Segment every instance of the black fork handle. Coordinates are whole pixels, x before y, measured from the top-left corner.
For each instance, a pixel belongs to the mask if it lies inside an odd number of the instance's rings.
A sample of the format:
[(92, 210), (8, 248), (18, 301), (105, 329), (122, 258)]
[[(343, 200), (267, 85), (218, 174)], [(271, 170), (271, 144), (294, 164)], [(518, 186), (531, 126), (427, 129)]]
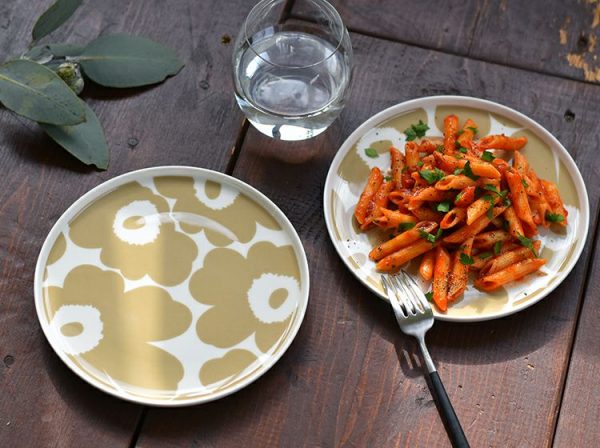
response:
[(464, 433), (460, 423), (455, 412), (437, 371), (428, 373), (433, 387), (433, 395), (438, 404), (439, 409), (450, 440), (454, 448), (469, 448), (469, 444)]

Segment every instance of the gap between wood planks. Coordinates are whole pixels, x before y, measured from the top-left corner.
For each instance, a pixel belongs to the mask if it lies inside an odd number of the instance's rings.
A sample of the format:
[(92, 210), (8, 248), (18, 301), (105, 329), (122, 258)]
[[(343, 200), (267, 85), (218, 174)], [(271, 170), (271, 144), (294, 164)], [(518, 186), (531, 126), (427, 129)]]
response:
[(599, 244), (600, 214), (600, 206), (597, 206), (596, 223), (590, 239), (592, 245), (589, 256), (586, 263), (584, 282), (582, 290), (580, 295), (576, 313), (575, 323), (569, 343), (569, 354), (565, 364), (565, 368), (561, 377), (560, 384), (560, 393), (553, 419), (553, 431), (548, 446), (553, 447), (558, 429), (558, 424), (566, 389), (566, 383), (568, 379), (571, 368), (574, 347), (581, 319), (581, 315), (585, 298), (590, 280), (592, 270), (594, 265), (594, 261), (597, 244)]
[[(590, 238), (593, 245), (587, 260), (585, 269), (586, 275), (577, 306), (575, 323), (569, 343), (569, 356), (565, 363), (566, 367), (561, 377), (558, 402), (554, 412), (551, 437), (548, 446), (552, 446), (555, 440), (559, 417), (565, 392), (565, 387), (571, 364), (572, 355), (584, 301), (588, 286), (594, 259), (595, 248), (599, 237), (598, 232), (600, 228), (600, 205), (599, 203), (595, 226)], [(380, 40), (397, 43), (408, 46), (478, 61), (521, 70), (561, 79), (587, 84), (595, 85), (599, 84), (564, 75), (528, 68), (518, 65), (513, 65), (484, 58), (470, 56), (470, 45), (467, 53), (455, 52), (393, 38), (357, 28), (348, 28), (349, 32)], [(243, 146), (250, 124), (245, 117), (242, 122), (224, 172), (228, 175), (232, 175)], [(143, 406), (130, 439), (129, 448), (135, 448), (142, 433), (147, 415), (150, 409), (148, 406)], [(294, 0), (287, 0), (279, 20), (282, 22), (288, 19), (293, 19), (312, 22), (309, 18), (291, 13)]]

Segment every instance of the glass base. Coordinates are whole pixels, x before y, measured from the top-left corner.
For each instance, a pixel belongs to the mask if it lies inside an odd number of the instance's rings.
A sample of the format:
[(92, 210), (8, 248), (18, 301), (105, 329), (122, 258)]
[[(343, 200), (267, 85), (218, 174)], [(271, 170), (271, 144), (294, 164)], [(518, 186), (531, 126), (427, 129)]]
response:
[(260, 132), (272, 138), (285, 141), (297, 141), (309, 139), (315, 137), (325, 131), (328, 126), (321, 127), (316, 129), (312, 128), (307, 128), (300, 126), (288, 125), (290, 124), (279, 125), (263, 124), (249, 119), (249, 122)]

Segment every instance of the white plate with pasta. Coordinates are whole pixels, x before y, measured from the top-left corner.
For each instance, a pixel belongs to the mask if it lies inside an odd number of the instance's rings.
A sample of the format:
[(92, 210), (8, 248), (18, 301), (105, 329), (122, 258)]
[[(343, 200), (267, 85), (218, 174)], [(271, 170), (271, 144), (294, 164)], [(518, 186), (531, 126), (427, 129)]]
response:
[(436, 319), (452, 321), (483, 321), (515, 313), (539, 301), (555, 289), (571, 271), (582, 252), (589, 225), (589, 204), (584, 182), (578, 169), (568, 152), (546, 129), (521, 113), (496, 103), (471, 97), (438, 96), (411, 100), (386, 109), (367, 120), (342, 145), (331, 165), (324, 188), (324, 212), (329, 235), (341, 259), (360, 281), (381, 298), (385, 298), (379, 279), (381, 273), (405, 269), (417, 279), (433, 305)]

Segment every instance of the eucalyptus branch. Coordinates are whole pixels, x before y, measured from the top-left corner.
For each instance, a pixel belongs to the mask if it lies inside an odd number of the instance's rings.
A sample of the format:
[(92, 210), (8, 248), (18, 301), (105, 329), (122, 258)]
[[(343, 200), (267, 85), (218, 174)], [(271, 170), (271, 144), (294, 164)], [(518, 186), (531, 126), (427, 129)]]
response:
[(54, 31), (67, 21), (81, 4), (83, 0), (57, 0), (38, 19), (32, 31), (32, 41), (25, 53), (0, 65), (0, 104), (18, 115), (37, 122), (50, 137), (82, 162), (104, 169), (108, 166), (108, 146), (101, 126), (94, 112), (78, 96), (85, 87), (85, 79), (106, 87), (128, 88), (158, 83), (179, 72), (184, 65), (173, 51), (151, 40), (125, 34), (103, 35), (83, 46), (63, 43), (36, 45), (38, 41)]

